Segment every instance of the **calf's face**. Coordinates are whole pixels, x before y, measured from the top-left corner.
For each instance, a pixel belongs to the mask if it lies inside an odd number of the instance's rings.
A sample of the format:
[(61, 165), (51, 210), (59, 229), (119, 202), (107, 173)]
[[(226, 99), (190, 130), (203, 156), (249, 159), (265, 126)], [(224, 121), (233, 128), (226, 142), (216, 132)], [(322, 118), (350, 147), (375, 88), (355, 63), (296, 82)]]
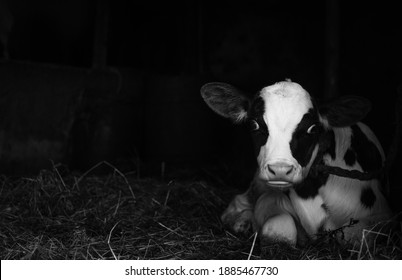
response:
[(299, 183), (307, 176), (319, 149), (321, 136), (334, 126), (347, 126), (357, 122), (365, 116), (371, 106), (367, 100), (357, 97), (345, 97), (331, 104), (327, 104), (318, 108), (312, 100), (309, 94), (299, 84), (288, 81), (284, 81), (264, 88), (251, 101), (238, 90), (230, 85), (222, 83), (208, 83), (201, 88), (202, 97), (212, 110), (236, 123), (245, 121), (249, 123), (257, 157), (258, 165), (257, 177), (271, 187), (286, 188)]
[(305, 177), (318, 150), (318, 138), (321, 126), (316, 109), (314, 107), (309, 95), (302, 87), (295, 83), (283, 82), (264, 88), (260, 93), (258, 97), (251, 103), (249, 119), (250, 124), (253, 129), (252, 134), (256, 147), (258, 166), (258, 176), (269, 185), (277, 187), (287, 187), (300, 182)]

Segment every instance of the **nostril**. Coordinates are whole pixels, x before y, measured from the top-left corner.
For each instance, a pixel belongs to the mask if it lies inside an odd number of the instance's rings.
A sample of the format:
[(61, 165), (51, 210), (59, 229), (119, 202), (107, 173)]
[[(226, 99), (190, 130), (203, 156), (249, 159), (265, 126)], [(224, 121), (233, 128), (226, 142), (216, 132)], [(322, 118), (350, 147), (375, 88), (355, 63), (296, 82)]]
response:
[(274, 164), (269, 164), (266, 166), (268, 174), (272, 177), (274, 177), (278, 179), (282, 178), (284, 179), (288, 177), (292, 176), (293, 172), (295, 171), (295, 167), (292, 165), (281, 163), (278, 163)]
[(274, 170), (269, 166), (271, 165), (268, 165), (268, 171), (275, 175), (276, 174)]

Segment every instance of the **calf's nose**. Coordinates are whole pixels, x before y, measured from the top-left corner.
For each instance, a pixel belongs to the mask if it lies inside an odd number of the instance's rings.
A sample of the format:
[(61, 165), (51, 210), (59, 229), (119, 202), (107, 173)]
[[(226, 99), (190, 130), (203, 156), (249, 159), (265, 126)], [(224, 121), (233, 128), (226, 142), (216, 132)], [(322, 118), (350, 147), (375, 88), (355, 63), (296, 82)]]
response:
[(268, 172), (269, 176), (274, 178), (283, 179), (289, 178), (293, 175), (294, 169), (295, 171), (294, 166), (286, 163), (277, 163), (273, 164), (268, 164), (267, 167)]

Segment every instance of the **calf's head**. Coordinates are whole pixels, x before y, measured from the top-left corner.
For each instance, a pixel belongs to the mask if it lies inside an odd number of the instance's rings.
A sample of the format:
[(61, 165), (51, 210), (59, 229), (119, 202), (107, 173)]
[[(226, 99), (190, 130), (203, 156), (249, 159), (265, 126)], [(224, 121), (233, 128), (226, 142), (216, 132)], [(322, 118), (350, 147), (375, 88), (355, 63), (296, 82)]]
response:
[(235, 123), (247, 122), (250, 128), (257, 156), (258, 168), (258, 178), (271, 187), (286, 188), (299, 183), (308, 175), (312, 164), (317, 155), (323, 136), (334, 127), (350, 126), (363, 118), (370, 109), (370, 103), (364, 98), (353, 96), (345, 96), (331, 103), (319, 106), (313, 101), (308, 92), (298, 84), (290, 81), (283, 81), (264, 88), (251, 100), (250, 100), (237, 89), (229, 84), (221, 83), (207, 83), (201, 89), (201, 95), (210, 108), (221, 116), (228, 118)]

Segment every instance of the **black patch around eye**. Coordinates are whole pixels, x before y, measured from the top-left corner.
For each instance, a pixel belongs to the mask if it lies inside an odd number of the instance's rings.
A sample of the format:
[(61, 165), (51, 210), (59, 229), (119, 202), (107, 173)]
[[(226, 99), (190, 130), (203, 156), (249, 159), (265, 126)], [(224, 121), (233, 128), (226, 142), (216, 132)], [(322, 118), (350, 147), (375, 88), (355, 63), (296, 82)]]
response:
[(310, 135), (318, 134), (319, 133), (323, 131), (323, 128), (320, 123), (316, 123), (314, 124), (307, 129), (306, 133)]
[[(322, 128), (319, 124), (317, 112), (312, 107), (303, 117), (293, 133), (291, 142), (290, 143), (290, 148), (293, 156), (298, 162), (303, 167), (307, 165), (310, 161), (313, 152), (315, 147), (319, 140), (319, 136)], [(317, 133), (311, 134), (307, 133), (308, 129), (315, 123), (317, 127)]]
[(263, 116), (265, 112), (265, 101), (259, 96), (253, 100), (248, 113), (249, 118), (251, 122), (255, 121), (258, 126), (258, 130), (252, 130), (252, 126), (256, 124), (250, 124), (251, 134), (255, 149), (255, 154), (258, 155), (259, 151), (262, 146), (266, 144), (268, 137), (269, 133), (267, 125), (264, 120)]
[(376, 196), (374, 192), (371, 187), (367, 187), (362, 190), (360, 200), (363, 206), (367, 208), (371, 208), (373, 207), (376, 200)]
[(249, 122), (248, 120), (247, 126), (248, 124), (248, 128), (250, 132), (255, 132), (260, 129), (260, 127), (257, 121), (255, 120), (250, 120)]
[(351, 149), (355, 152), (356, 160), (360, 165), (365, 172), (370, 172), (378, 170), (382, 167), (382, 158), (380, 153), (378, 149), (373, 142), (369, 140), (359, 127), (358, 125), (351, 125), (352, 132), (351, 141)]

